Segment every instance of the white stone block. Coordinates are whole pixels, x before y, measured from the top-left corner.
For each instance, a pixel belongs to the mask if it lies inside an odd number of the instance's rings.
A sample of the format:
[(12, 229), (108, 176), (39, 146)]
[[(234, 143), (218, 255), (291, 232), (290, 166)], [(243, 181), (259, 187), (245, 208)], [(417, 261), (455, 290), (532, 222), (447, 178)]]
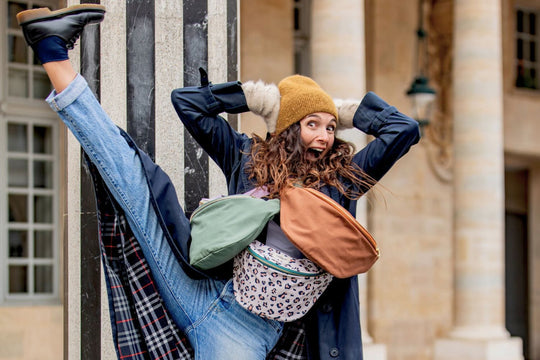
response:
[(521, 338), (515, 337), (499, 340), (476, 340), (454, 339), (440, 339), (435, 342), (434, 360), (523, 360), (522, 347), (522, 342)]
[(384, 344), (365, 344), (363, 347), (363, 355), (364, 359), (369, 360), (386, 360), (387, 358), (386, 347)]

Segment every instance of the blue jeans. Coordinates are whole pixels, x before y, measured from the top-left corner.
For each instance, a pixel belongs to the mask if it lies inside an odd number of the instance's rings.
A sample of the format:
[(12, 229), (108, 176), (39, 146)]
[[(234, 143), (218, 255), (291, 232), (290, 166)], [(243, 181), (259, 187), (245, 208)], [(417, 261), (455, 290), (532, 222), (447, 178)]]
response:
[(119, 130), (103, 110), (82, 76), (78, 75), (68, 87), (58, 95), (54, 92), (46, 99), (74, 135), (97, 168), (113, 196), (124, 211), (129, 224), (140, 244), (166, 307), (180, 329), (185, 333), (194, 349), (196, 360), (219, 359), (250, 360), (265, 359), (266, 355), (277, 342), (283, 328), (283, 323), (262, 318), (246, 310), (237, 303), (234, 297), (232, 281), (198, 280), (192, 279), (185, 274), (169, 246), (150, 201), (150, 193), (140, 159), (120, 134)]

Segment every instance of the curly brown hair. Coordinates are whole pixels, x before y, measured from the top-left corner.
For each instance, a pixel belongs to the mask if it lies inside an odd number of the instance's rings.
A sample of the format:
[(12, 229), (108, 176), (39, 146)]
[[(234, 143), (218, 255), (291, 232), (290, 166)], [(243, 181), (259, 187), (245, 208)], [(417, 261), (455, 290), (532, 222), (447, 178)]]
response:
[[(278, 135), (272, 135), (266, 140), (254, 134), (253, 139), (253, 145), (251, 149), (251, 158), (248, 163), (246, 169), (250, 179), (254, 180), (257, 186), (261, 187), (266, 186), (271, 198), (277, 198), (283, 189), (299, 182), (304, 186), (317, 189), (327, 184), (334, 187), (348, 198), (357, 199), (377, 182), (351, 161), (355, 151), (353, 143), (336, 138), (330, 151), (317, 161), (306, 160), (306, 149), (302, 142), (300, 134), (301, 128), (299, 123), (295, 123)], [(344, 181), (349, 184), (344, 186)]]

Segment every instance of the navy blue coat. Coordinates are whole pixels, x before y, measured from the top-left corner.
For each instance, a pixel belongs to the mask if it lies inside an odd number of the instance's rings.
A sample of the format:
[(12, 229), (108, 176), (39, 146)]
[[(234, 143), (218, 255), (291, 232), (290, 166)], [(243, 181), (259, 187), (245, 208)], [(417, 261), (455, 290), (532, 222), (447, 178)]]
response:
[[(195, 139), (222, 170), (227, 180), (229, 194), (243, 193), (253, 188), (254, 184), (249, 180), (245, 170), (252, 144), (252, 139), (234, 130), (227, 121), (218, 115), (223, 112), (234, 113), (249, 111), (239, 81), (222, 84), (205, 84), (199, 87), (187, 87), (174, 90), (171, 96), (174, 107), (186, 128)], [(306, 325), (308, 355), (310, 359), (362, 359), (361, 332), (359, 318), (359, 302), (357, 276), (346, 279), (335, 279), (304, 320)], [(375, 180), (379, 180), (420, 138), (417, 122), (401, 113), (394, 107), (389, 105), (374, 93), (368, 92), (355, 113), (353, 121), (354, 127), (375, 138), (354, 156), (353, 161)], [(154, 190), (156, 206), (170, 232), (172, 239), (176, 244), (179, 258), (183, 260), (185, 270), (194, 277), (213, 276), (213, 274), (204, 274), (193, 268), (184, 260), (188, 258), (189, 237), (184, 231), (188, 225), (184, 217), (175, 214), (178, 205), (170, 204), (169, 185), (161, 185), (162, 180), (154, 180), (158, 183), (151, 184)], [(334, 199), (344, 207), (355, 217), (356, 201), (348, 199), (333, 187), (325, 186), (320, 190)]]

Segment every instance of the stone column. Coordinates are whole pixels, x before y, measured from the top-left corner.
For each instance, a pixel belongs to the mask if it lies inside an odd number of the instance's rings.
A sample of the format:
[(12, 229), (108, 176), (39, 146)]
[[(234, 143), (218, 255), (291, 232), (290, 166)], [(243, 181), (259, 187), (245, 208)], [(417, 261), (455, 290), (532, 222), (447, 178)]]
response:
[[(101, 0), (101, 4), (106, 7), (106, 16), (101, 25), (101, 50), (100, 54), (102, 87), (101, 92), (101, 104), (112, 120), (119, 126), (125, 129), (127, 124), (126, 69), (126, 43), (125, 39), (126, 29), (126, 3), (112, 0)], [(112, 360), (117, 358), (112, 335), (111, 325), (109, 319), (109, 306), (105, 279), (102, 264), (101, 280), (101, 360)]]
[[(366, 82), (365, 67), (364, 0), (351, 0), (312, 0), (311, 50), (312, 60), (311, 64), (312, 76), (332, 97), (342, 99), (353, 98), (361, 100), (365, 93)], [(386, 359), (386, 347), (381, 344), (374, 344), (367, 327), (367, 274), (362, 274), (359, 278), (360, 302), (362, 333), (364, 349), (364, 357), (368, 359)], [(338, 132), (338, 136), (354, 143), (359, 150), (366, 144), (366, 135), (355, 129)], [(357, 212), (357, 219), (367, 227), (367, 210), (365, 201), (359, 201)]]
[(499, 0), (480, 0), (476, 1), (456, 0), (454, 4), (454, 67), (453, 71), (454, 129), (455, 280), (455, 321), (454, 328), (446, 339), (436, 341), (434, 359), (522, 359), (520, 338), (511, 338), (505, 328), (504, 313), (504, 187), (502, 63), (501, 40), (501, 6)]
[[(86, 69), (99, 70), (100, 75), (87, 76), (91, 83), (99, 84), (101, 105), (116, 124), (127, 130), (170, 176), (182, 204), (186, 202), (187, 195), (200, 198), (209, 194), (227, 193), (223, 174), (211, 163), (200, 161), (203, 157), (198, 148), (185, 141), (183, 127), (170, 102), (170, 90), (186, 85), (186, 77), (193, 84), (199, 84), (198, 66), (206, 67), (212, 80), (217, 83), (237, 79), (237, 0), (180, 1), (176, 0), (121, 1), (101, 0), (107, 11), (104, 21), (97, 27), (92, 28), (94, 36), (83, 36), (70, 56), (76, 68)], [(91, 207), (83, 208), (84, 193), (81, 180), (85, 172), (81, 168), (80, 145), (69, 132), (67, 138), (67, 201), (67, 237), (65, 255), (67, 277), (65, 287), (65, 359), (116, 359), (116, 354), (112, 337), (105, 280), (97, 274), (91, 286), (99, 296), (91, 296), (82, 290), (84, 285), (82, 274), (86, 271), (81, 254), (87, 251), (81, 242), (85, 231), (97, 234), (96, 227), (90, 224), (87, 219), (95, 216), (94, 196), (90, 190)], [(184, 154), (189, 150), (196, 154), (189, 159), (206, 166), (187, 165)], [(88, 316), (85, 306), (97, 310), (97, 314)], [(67, 0), (68, 5), (77, 4), (82, 0)], [(99, 261), (99, 250), (95, 259)], [(77, 53), (81, 52), (81, 62)]]

